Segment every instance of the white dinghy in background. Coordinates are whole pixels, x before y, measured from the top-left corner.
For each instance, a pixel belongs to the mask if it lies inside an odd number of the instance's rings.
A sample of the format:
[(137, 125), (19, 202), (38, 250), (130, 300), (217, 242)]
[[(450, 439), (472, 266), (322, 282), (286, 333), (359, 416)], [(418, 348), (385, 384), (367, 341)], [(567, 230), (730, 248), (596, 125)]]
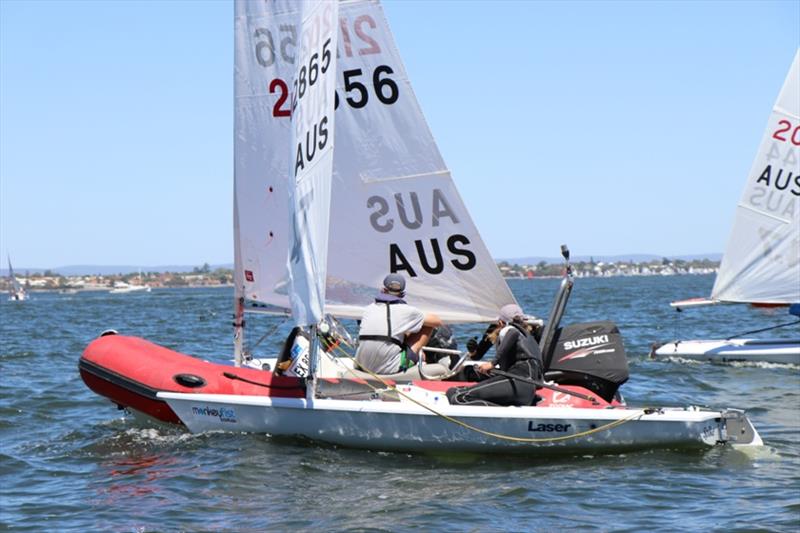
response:
[[(670, 303), (679, 310), (722, 303), (751, 304), (755, 306), (788, 306), (791, 314), (800, 317), (800, 48), (795, 54), (793, 62), (771, 113), (769, 121), (737, 208), (732, 231), (710, 297), (685, 300)], [(652, 355), (656, 357), (671, 357), (718, 362), (768, 362), (800, 365), (800, 320), (775, 326), (794, 327), (794, 339), (731, 338), (720, 340), (676, 340), (654, 348)], [(735, 335), (742, 337), (759, 331)]]

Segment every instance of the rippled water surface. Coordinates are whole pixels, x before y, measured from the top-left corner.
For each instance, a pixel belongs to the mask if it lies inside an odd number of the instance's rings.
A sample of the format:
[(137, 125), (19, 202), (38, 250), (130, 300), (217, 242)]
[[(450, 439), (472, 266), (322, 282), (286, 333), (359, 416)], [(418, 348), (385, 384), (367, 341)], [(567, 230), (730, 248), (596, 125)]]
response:
[[(675, 313), (667, 304), (671, 299), (708, 294), (714, 278), (708, 276), (578, 279), (565, 322), (613, 319), (624, 333), (632, 377), (622, 390), (630, 404), (697, 405), (746, 408), (767, 445), (747, 452), (721, 447), (702, 452), (657, 451), (565, 458), (424, 455), (366, 452), (268, 436), (217, 433), (193, 435), (176, 428), (139, 424), (83, 386), (75, 365), (84, 347), (103, 329), (114, 328), (208, 360), (225, 361), (231, 352), (231, 289), (156, 290), (149, 294), (35, 294), (28, 303), (0, 302), (0, 530), (112, 530), (121, 531), (299, 529), (442, 530), (554, 530), (567, 527), (601, 530), (800, 530), (800, 368), (771, 365), (731, 366), (648, 360), (650, 344), (680, 338), (717, 338), (792, 320), (784, 311), (759, 311), (733, 305)], [(558, 280), (512, 281), (511, 285), (525, 311), (546, 317)], [(255, 353), (275, 352), (289, 329), (284, 323)], [(250, 321), (252, 340), (279, 323), (277, 319), (258, 317)], [(772, 336), (800, 336), (799, 327), (773, 331)], [(456, 329), (462, 341), (481, 328), (460, 327)]]

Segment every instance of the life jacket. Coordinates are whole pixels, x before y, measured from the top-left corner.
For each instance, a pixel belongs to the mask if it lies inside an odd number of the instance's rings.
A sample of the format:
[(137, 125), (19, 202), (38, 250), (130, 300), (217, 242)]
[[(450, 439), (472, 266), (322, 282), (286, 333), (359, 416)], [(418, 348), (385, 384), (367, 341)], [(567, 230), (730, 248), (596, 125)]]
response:
[(375, 299), (375, 303), (384, 304), (386, 308), (387, 335), (381, 335), (374, 334), (364, 335), (359, 335), (358, 341), (378, 341), (393, 344), (400, 347), (400, 372), (403, 372), (417, 363), (408, 357), (409, 347), (405, 342), (398, 339), (392, 335), (391, 309), (391, 305), (396, 304), (404, 304), (406, 303), (402, 298), (385, 295), (381, 295)]

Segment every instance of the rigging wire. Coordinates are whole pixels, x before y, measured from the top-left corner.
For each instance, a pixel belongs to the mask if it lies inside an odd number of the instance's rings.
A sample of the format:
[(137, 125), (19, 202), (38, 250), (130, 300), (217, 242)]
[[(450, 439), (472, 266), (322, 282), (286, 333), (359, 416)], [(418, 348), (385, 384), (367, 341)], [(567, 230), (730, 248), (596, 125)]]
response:
[(273, 334), (288, 321), (290, 317), (286, 316), (270, 329), (269, 329), (251, 346), (247, 347), (244, 352), (248, 356), (252, 356), (252, 352), (264, 339)]
[(800, 320), (796, 321), (790, 322), (764, 328), (745, 332), (734, 335), (725, 339), (726, 340), (730, 340), (739, 337), (756, 333), (758, 333), (793, 325), (800, 324)]

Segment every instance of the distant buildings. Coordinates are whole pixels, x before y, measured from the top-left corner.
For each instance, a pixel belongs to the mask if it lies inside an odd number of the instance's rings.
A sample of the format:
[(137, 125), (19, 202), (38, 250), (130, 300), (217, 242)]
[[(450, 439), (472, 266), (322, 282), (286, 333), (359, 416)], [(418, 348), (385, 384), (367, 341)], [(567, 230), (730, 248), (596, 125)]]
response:
[[(63, 276), (49, 270), (42, 273), (27, 274), (23, 276), (17, 275), (16, 279), (27, 289), (34, 290), (74, 291), (78, 290), (87, 291), (110, 291), (116, 283), (121, 282), (134, 286), (147, 285), (154, 288), (161, 287), (197, 287), (228, 286), (232, 285), (232, 271), (228, 269), (220, 269), (203, 271), (196, 269), (193, 273), (154, 272), (111, 275)], [(0, 278), (0, 291), (7, 291), (10, 285), (9, 278)]]
[[(715, 274), (719, 267), (719, 262), (707, 260), (695, 260), (691, 261), (679, 260), (670, 260), (665, 258), (660, 261), (637, 262), (605, 262), (583, 261), (572, 264), (574, 275), (578, 277), (646, 276), (656, 276), (702, 274)], [(535, 265), (521, 265), (502, 262), (497, 265), (505, 278), (527, 278), (558, 277), (563, 275), (563, 265), (541, 262)]]
[[(17, 274), (16, 278), (27, 290), (56, 290), (72, 292), (77, 290), (94, 291), (111, 290), (116, 282), (123, 282), (132, 285), (148, 285), (153, 288), (166, 287), (212, 287), (231, 286), (233, 282), (233, 274), (231, 269), (220, 268), (212, 270), (205, 265), (190, 272), (149, 272), (112, 275), (62, 276), (55, 272), (49, 271), (21, 276)], [(670, 260), (665, 258), (660, 261), (640, 262), (577, 262), (572, 264), (575, 277), (650, 276), (686, 275), (693, 274), (715, 274), (720, 262), (707, 260)], [(513, 264), (504, 261), (497, 264), (505, 278), (526, 278), (531, 279), (563, 276), (563, 264), (549, 264), (543, 261), (535, 265), (525, 265)], [(0, 278), (0, 291), (7, 292), (10, 286), (9, 278)]]

